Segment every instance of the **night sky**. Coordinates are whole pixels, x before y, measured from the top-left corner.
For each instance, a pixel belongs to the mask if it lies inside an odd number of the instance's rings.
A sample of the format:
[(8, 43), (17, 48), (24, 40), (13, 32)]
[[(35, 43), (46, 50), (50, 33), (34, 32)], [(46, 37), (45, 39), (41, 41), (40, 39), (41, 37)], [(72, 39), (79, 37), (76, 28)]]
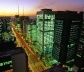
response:
[(56, 11), (61, 10), (59, 11), (68, 10), (83, 11), (84, 11), (84, 0), (0, 0), (0, 15), (5, 16), (3, 15), (7, 16), (10, 15), (11, 16), (15, 16), (13, 15), (18, 14), (18, 7), (19, 4), (19, 9), (20, 13), (19, 14), (22, 15), (23, 15), (23, 7), (24, 9), (24, 15), (35, 16), (36, 16), (36, 12), (39, 11), (41, 10), (39, 9), (46, 8), (50, 8), (54, 10), (52, 11)]

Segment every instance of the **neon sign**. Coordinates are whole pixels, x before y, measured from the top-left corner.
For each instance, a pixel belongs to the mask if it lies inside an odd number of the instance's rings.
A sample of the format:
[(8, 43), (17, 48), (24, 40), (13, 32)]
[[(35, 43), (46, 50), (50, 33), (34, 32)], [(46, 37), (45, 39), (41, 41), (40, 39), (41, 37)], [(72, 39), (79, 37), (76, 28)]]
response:
[(3, 66), (7, 65), (12, 64), (12, 61), (8, 61), (0, 63), (0, 67)]

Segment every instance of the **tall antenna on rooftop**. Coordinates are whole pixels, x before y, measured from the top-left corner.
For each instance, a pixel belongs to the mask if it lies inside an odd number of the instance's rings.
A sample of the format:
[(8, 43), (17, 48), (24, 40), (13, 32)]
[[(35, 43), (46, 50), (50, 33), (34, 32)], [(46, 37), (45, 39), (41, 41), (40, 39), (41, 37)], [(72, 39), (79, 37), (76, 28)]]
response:
[(18, 6), (18, 16), (19, 14), (19, 4)]
[(17, 0), (18, 10), (18, 16), (19, 14), (19, 5)]
[(24, 15), (24, 5), (23, 7), (23, 17)]
[(19, 14), (19, 4), (18, 6), (18, 16)]

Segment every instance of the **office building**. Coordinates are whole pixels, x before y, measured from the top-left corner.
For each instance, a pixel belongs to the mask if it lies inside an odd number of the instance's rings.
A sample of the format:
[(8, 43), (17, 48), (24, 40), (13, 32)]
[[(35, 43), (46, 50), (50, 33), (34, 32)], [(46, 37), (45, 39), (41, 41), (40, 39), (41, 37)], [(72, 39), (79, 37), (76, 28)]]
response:
[(16, 23), (14, 24), (18, 24), (20, 21), (19, 15), (15, 15), (15, 21)]
[(57, 11), (55, 15), (55, 19), (54, 34), (54, 42), (52, 54), (53, 58), (62, 64), (62, 65), (66, 63), (71, 63), (69, 62), (74, 61), (74, 58), (76, 54), (76, 46), (78, 39), (79, 35), (79, 31), (81, 20), (80, 22), (80, 17), (79, 13), (78, 13), (75, 11)]
[(81, 25), (80, 32), (79, 41), (77, 47), (77, 52), (74, 62), (74, 66), (79, 72), (83, 72), (80, 70), (83, 70), (84, 72), (84, 12), (80, 12), (81, 18)]
[[(13, 49), (16, 45), (14, 43), (15, 39), (16, 40), (12, 32), (10, 24), (10, 17), (0, 17), (0, 52), (3, 51), (10, 50), (8, 49)], [(12, 48), (9, 47), (13, 46), (12, 47)]]
[(31, 25), (30, 22), (27, 26), (27, 42), (31, 42)]
[(21, 32), (21, 28), (20, 19), (19, 15), (15, 15), (15, 24), (14, 22), (15, 26), (16, 30), (17, 28), (17, 31)]
[(1, 16), (0, 19), (0, 43), (2, 41), (2, 37), (3, 27), (3, 20)]
[(40, 54), (42, 54), (45, 58), (48, 54), (48, 58), (46, 59), (51, 58), (52, 54), (53, 43), (54, 33), (54, 24), (55, 16), (55, 12), (50, 9), (41, 9), (41, 11), (38, 11), (37, 14), (37, 43), (36, 44)]
[(20, 16), (20, 21), (22, 33), (24, 33), (25, 36), (27, 32), (27, 24), (28, 24), (30, 19), (29, 16)]
[(4, 27), (4, 31), (10, 31), (11, 27), (10, 29), (10, 21), (11, 17), (9, 16), (10, 17), (5, 16), (4, 18), (3, 16), (3, 21)]
[[(7, 35), (6, 31), (7, 32), (11, 34), (12, 34), (12, 32), (10, 24), (10, 17), (0, 17), (0, 42), (3, 40), (4, 34)], [(6, 36), (5, 35), (5, 37), (6, 37)]]
[(30, 42), (34, 42), (32, 43), (36, 42), (37, 35), (35, 34), (37, 34), (36, 29), (37, 31), (37, 26), (35, 20), (32, 19), (32, 21), (31, 19), (27, 26), (27, 41)]

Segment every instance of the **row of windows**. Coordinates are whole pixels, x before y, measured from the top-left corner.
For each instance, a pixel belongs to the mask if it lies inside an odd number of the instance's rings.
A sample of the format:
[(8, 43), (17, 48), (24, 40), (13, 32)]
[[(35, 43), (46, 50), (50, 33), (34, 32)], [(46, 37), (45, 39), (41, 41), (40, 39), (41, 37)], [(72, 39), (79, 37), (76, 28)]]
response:
[(56, 20), (57, 23), (63, 23), (63, 20)]
[(39, 14), (41, 15), (37, 15), (37, 19), (40, 19), (38, 18), (43, 19), (43, 14)]
[(44, 41), (47, 42), (53, 42), (53, 38), (44, 38)]
[(54, 45), (53, 51), (53, 55), (55, 58), (55, 59), (59, 60), (59, 59), (60, 47), (56, 45)]
[[(46, 13), (44, 18), (47, 19), (55, 19), (55, 15), (48, 15)], [(39, 14), (41, 15), (37, 15), (37, 19), (43, 19), (43, 14)]]
[(54, 26), (54, 23), (44, 23), (44, 26)]
[(68, 49), (67, 56), (71, 56), (74, 52), (75, 46), (73, 43), (73, 46), (68, 47)]
[(45, 31), (44, 36), (47, 37), (53, 37), (54, 33), (55, 32), (52, 33), (48, 32), (46, 33)]

